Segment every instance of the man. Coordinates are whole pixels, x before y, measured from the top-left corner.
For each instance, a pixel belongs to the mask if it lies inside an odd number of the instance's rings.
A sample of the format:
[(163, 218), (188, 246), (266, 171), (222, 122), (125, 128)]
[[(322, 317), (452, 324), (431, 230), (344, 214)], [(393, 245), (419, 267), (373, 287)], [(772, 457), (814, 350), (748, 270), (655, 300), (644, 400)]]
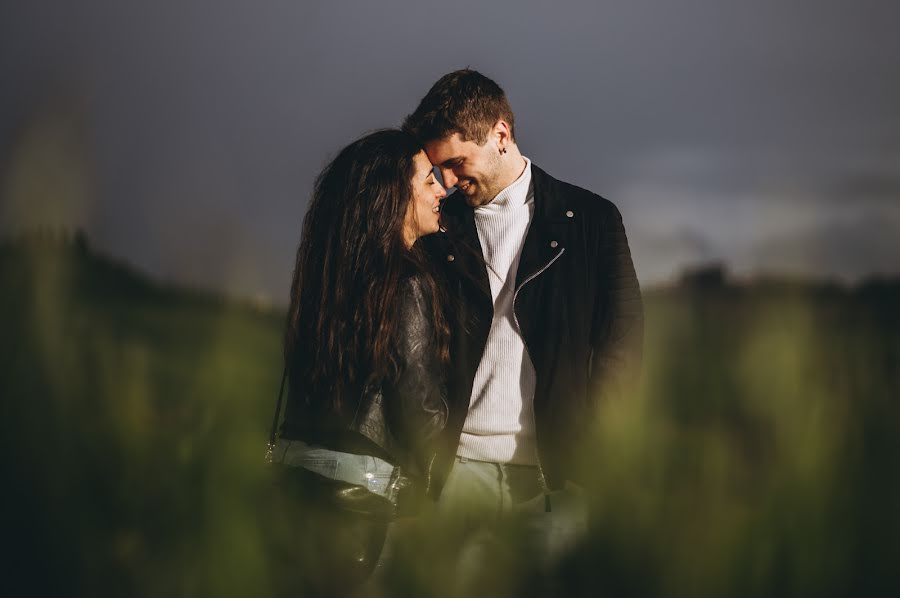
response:
[(554, 179), (521, 154), (515, 140), (514, 115), (501, 87), (477, 71), (465, 69), (445, 75), (434, 85), (403, 125), (418, 138), (446, 185), (457, 189), (441, 206), (442, 232), (427, 239), (428, 249), (445, 271), (455, 319), (451, 351), (450, 414), (441, 449), (431, 467), (430, 489), (440, 504), (485, 520), (521, 508), (553, 513), (558, 491), (579, 479), (577, 462), (590, 456), (575, 453), (590, 431), (591, 411), (602, 401), (631, 392), (638, 372), (642, 346), (643, 314), (640, 292), (621, 218), (614, 204), (588, 191)]

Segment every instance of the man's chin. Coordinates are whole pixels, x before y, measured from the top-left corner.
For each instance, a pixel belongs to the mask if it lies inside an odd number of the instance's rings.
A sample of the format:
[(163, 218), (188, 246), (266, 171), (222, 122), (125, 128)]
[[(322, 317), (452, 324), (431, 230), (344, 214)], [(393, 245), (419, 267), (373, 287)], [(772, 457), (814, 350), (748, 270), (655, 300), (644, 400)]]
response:
[(466, 201), (470, 207), (479, 207), (491, 202), (492, 198), (486, 197), (479, 193), (472, 196), (465, 196)]
[(466, 202), (470, 205), (476, 206), (482, 203), (481, 193), (479, 188), (473, 185), (465, 189), (458, 189), (459, 191), (465, 199)]

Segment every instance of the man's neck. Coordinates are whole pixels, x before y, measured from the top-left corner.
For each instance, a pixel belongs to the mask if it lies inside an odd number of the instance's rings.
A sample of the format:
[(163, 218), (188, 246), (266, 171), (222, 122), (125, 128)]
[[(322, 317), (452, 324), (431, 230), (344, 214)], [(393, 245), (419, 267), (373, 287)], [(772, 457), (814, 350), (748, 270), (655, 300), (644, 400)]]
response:
[(521, 176), (527, 166), (527, 162), (514, 144), (508, 149), (509, 155), (506, 159), (509, 164), (504, 167), (504, 175), (500, 181), (500, 188), (505, 189)]

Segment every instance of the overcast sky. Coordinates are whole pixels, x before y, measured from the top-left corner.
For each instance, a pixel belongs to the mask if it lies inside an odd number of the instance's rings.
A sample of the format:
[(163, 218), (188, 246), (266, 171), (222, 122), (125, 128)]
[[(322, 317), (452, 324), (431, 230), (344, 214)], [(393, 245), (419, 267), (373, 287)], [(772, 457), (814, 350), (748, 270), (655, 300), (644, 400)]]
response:
[(0, 4), (0, 231), (63, 224), (85, 227), (94, 245), (162, 278), (285, 302), (306, 201), (316, 174), (342, 146), (370, 129), (398, 124), (440, 75), (468, 65), (495, 79), (506, 91), (516, 115), (517, 135), (522, 152), (555, 176), (613, 199), (623, 213), (640, 279), (646, 284), (673, 279), (684, 265), (724, 259), (738, 275), (764, 271), (857, 279), (868, 274), (900, 272), (900, 4), (895, 0), (819, 0), (564, 2), (395, 2), (103, 1), (32, 1)]

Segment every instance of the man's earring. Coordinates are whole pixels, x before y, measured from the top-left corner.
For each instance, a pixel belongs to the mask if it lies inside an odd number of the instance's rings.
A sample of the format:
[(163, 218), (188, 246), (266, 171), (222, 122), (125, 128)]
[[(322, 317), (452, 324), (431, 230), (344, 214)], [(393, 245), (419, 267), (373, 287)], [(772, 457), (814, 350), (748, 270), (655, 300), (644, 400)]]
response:
[(504, 147), (500, 149), (500, 153), (501, 155), (506, 153), (507, 151), (508, 150)]

